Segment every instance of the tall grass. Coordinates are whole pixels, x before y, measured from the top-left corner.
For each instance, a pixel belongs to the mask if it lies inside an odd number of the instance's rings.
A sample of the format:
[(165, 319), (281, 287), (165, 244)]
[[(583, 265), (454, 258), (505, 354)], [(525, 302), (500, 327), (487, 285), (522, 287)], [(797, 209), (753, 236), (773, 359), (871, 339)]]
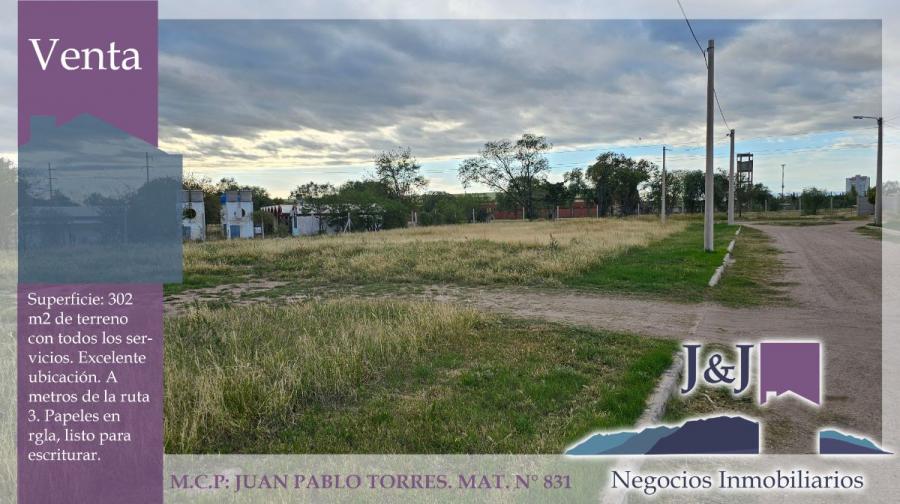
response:
[(290, 423), (300, 408), (335, 404), (355, 398), (362, 386), (393, 366), (416, 361), (425, 342), (469, 333), (480, 317), (474, 312), (436, 305), (383, 302), (332, 302), (278, 306), (260, 305), (249, 308), (212, 311), (203, 308), (166, 322), (165, 365), (166, 398), (165, 405), (166, 450), (179, 452), (205, 446), (221, 446), (241, 437), (275, 435), (275, 429)]
[(544, 322), (509, 319), (448, 304), (348, 299), (277, 306), (259, 304), (222, 310), (199, 309), (166, 320), (165, 365), (165, 449), (169, 453), (560, 453), (567, 444), (595, 428), (631, 425), (642, 412), (646, 397), (670, 362), (675, 346), (672, 342), (561, 326)]
[(262, 275), (292, 280), (301, 279), (320, 283), (439, 282), (475, 284), (563, 285), (565, 281), (593, 268), (608, 258), (633, 247), (642, 247), (684, 229), (686, 222), (674, 220), (664, 227), (654, 218), (632, 218), (628, 219), (583, 219), (555, 222), (495, 222), (490, 224), (437, 226), (345, 235), (189, 244), (185, 245), (185, 267), (186, 283), (216, 282), (216, 279), (234, 279), (236, 275)]

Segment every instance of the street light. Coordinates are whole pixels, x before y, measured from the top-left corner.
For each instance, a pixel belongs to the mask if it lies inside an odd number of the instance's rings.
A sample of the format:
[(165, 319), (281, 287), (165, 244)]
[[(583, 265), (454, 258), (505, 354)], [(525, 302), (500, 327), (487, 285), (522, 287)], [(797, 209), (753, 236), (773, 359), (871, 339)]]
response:
[(873, 119), (877, 121), (878, 129), (877, 165), (876, 180), (875, 222), (876, 226), (882, 226), (882, 174), (883, 152), (883, 118), (880, 116), (867, 116), (857, 115), (852, 117), (857, 120), (868, 119)]

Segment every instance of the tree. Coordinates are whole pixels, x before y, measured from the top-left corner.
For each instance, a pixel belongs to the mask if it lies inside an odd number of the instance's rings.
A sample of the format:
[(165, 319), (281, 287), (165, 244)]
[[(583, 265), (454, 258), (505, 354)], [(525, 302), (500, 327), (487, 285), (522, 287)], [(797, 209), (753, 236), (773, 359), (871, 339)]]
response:
[(525, 209), (528, 218), (535, 218), (535, 193), (540, 183), (544, 180), (549, 169), (549, 163), (544, 154), (553, 147), (543, 136), (526, 133), (522, 137), (514, 142), (507, 140), (487, 142), (480, 152), (478, 157), (468, 159), (462, 162), (458, 169), (458, 175), (464, 187), (468, 187), (474, 184), (481, 184), (496, 191), (507, 200)]
[[(671, 214), (675, 207), (681, 205), (683, 192), (683, 180), (679, 173), (680, 172), (666, 171), (666, 206), (667, 214)], [(657, 212), (661, 207), (661, 192), (662, 170), (655, 167), (651, 172), (651, 176), (647, 186), (649, 190), (648, 200)]]
[(845, 194), (845, 198), (849, 206), (853, 206), (857, 205), (858, 195), (855, 185), (851, 185), (851, 189)]
[(802, 209), (802, 213), (814, 215), (818, 212), (818, 210), (826, 207), (828, 203), (828, 196), (827, 191), (814, 187), (804, 189), (801, 195)]
[(302, 207), (307, 207), (311, 208), (314, 214), (320, 217), (318, 220), (320, 234), (325, 232), (325, 220), (322, 216), (326, 213), (326, 198), (335, 194), (336, 190), (334, 186), (329, 183), (319, 184), (312, 181), (298, 186), (290, 193), (289, 198), (294, 201), (300, 203)]
[(691, 170), (683, 173), (682, 178), (682, 186), (685, 210), (690, 213), (695, 213), (703, 211), (703, 204), (702, 202), (705, 191), (705, 173), (701, 170)]
[(570, 206), (576, 196), (571, 192), (564, 182), (551, 183), (544, 180), (541, 184), (540, 191), (542, 194), (544, 203), (552, 208)]
[(427, 181), (419, 172), (421, 167), (413, 156), (409, 148), (400, 148), (381, 153), (375, 159), (375, 172), (377, 180), (384, 184), (390, 197), (407, 202), (417, 193), (427, 185)]
[(310, 180), (310, 182), (298, 186), (290, 192), (289, 198), (295, 201), (301, 201), (310, 203), (321, 200), (324, 197), (335, 193), (336, 191), (335, 187), (329, 183), (319, 184)]
[(364, 180), (360, 181), (349, 181), (341, 185), (334, 194), (323, 196), (323, 202), (331, 209), (327, 221), (333, 226), (342, 227), (346, 222), (348, 214), (356, 229), (367, 229), (373, 218), (378, 220), (377, 227), (386, 229), (406, 226), (409, 216), (408, 207), (402, 202), (395, 199), (390, 195), (386, 186), (377, 180)]
[(572, 199), (592, 199), (593, 195), (590, 187), (581, 169), (574, 169), (571, 171), (564, 173), (563, 180)]
[(595, 161), (587, 170), (587, 176), (594, 184), (597, 201), (601, 208), (601, 214), (607, 214), (614, 203), (618, 204), (622, 213), (627, 214), (633, 213), (637, 208), (640, 202), (639, 187), (649, 179), (652, 172), (656, 167), (653, 163), (643, 160), (635, 160), (622, 154), (607, 152), (598, 156)]
[[(720, 211), (722, 212), (727, 211), (728, 187), (729, 183), (727, 173), (723, 170), (718, 170), (713, 174), (714, 198), (714, 211)], [(738, 198), (744, 205), (747, 201), (743, 198)], [(738, 211), (739, 207), (735, 204), (735, 210)]]
[(488, 213), (483, 207), (486, 198), (475, 195), (455, 195), (442, 192), (429, 192), (422, 197), (421, 211), (419, 217), (419, 225), (431, 225), (458, 224), (470, 222), (474, 214), (475, 221), (484, 221)]

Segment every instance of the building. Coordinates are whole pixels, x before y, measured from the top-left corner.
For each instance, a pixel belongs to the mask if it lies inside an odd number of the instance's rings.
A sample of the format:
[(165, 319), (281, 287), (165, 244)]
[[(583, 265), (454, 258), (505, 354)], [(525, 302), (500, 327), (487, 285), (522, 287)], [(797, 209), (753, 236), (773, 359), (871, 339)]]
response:
[(846, 179), (846, 193), (851, 193), (853, 188), (855, 188), (857, 195), (866, 195), (870, 187), (870, 177), (859, 175), (854, 176)]
[(222, 205), (221, 210), (221, 221), (223, 232), (223, 236), (227, 239), (254, 238), (253, 210), (252, 192), (249, 190), (231, 190), (222, 194), (220, 200)]
[(309, 236), (321, 234), (334, 234), (340, 230), (336, 227), (328, 224), (328, 217), (331, 211), (327, 208), (321, 209), (323, 213), (316, 213), (315, 209), (309, 207), (305, 207), (302, 203), (296, 203), (292, 205), (282, 204), (267, 206), (260, 209), (275, 216), (277, 220), (288, 227), (291, 231), (291, 236)]
[(182, 239), (185, 241), (204, 241), (206, 238), (206, 225), (204, 199), (203, 191), (199, 190), (182, 190), (181, 212), (182, 222)]
[(333, 234), (352, 231), (378, 231), (382, 228), (385, 210), (380, 206), (373, 204), (364, 206), (353, 204), (341, 205), (337, 207), (326, 205), (314, 205), (306, 204), (302, 201), (298, 201), (292, 205), (283, 204), (264, 207), (260, 209), (273, 215), (277, 220), (290, 228), (292, 236), (309, 236), (321, 234)]

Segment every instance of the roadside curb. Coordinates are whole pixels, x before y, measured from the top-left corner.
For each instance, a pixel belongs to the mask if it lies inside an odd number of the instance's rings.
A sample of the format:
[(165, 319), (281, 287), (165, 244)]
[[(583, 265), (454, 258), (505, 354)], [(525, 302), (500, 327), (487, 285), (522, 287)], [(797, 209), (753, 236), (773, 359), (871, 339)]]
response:
[(719, 282), (727, 266), (733, 262), (732, 255), (733, 249), (735, 245), (736, 238), (740, 233), (742, 228), (740, 225), (735, 233), (735, 238), (731, 240), (727, 248), (727, 251), (722, 263), (715, 271), (709, 281), (708, 286), (713, 287)]
[(683, 367), (683, 357), (681, 352), (676, 352), (673, 358), (671, 366), (664, 372), (655, 389), (648, 400), (643, 414), (638, 420), (635, 426), (639, 427), (645, 425), (658, 424), (665, 413), (668, 401), (674, 394), (679, 385), (680, 380)]

